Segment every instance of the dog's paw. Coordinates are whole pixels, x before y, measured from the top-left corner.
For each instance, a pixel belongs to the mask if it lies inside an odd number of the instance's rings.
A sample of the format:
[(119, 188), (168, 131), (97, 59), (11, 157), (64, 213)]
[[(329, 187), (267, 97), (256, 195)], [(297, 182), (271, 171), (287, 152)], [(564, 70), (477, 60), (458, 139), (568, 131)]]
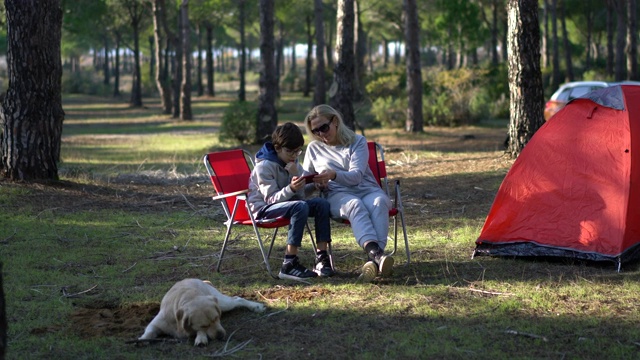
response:
[(260, 303), (254, 303), (252, 308), (251, 309), (252, 311), (260, 313), (266, 311), (267, 307), (264, 304)]
[(206, 346), (208, 343), (208, 337), (206, 333), (199, 331), (197, 334), (197, 335), (194, 342), (194, 346)]

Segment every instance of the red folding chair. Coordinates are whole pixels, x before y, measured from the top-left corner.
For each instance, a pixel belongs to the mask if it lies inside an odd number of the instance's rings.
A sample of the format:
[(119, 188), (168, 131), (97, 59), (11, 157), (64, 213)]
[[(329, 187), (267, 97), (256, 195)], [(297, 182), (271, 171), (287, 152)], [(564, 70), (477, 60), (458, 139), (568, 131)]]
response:
[[(251, 171), (254, 165), (252, 157), (247, 151), (239, 149), (225, 151), (213, 152), (205, 155), (203, 160), (217, 195), (212, 197), (213, 200), (220, 200), (227, 218), (225, 224), (227, 229), (215, 271), (219, 272), (225, 251), (227, 247), (233, 225), (244, 225), (253, 227), (263, 259), (265, 265), (268, 272), (273, 278), (279, 278), (272, 273), (269, 263), (269, 259), (279, 228), (290, 225), (289, 219), (283, 218), (260, 220), (256, 220), (250, 210), (247, 201), (248, 188)], [(271, 239), (271, 243), (267, 253), (260, 234), (260, 228), (274, 229)], [(307, 222), (307, 228), (314, 250), (317, 249), (310, 227)], [(331, 253), (329, 248), (330, 258)]]
[[(388, 196), (392, 199), (392, 208), (389, 209), (389, 217), (393, 219), (393, 237), (388, 237), (393, 241), (394, 247), (390, 255), (395, 254), (397, 249), (398, 231), (398, 223), (401, 224), (405, 245), (405, 249), (407, 260), (407, 265), (410, 264), (410, 252), (405, 222), (400, 189), (400, 184), (399, 179), (395, 181), (394, 193), (392, 198), (389, 188), (384, 157), (384, 152), (382, 146), (373, 141), (368, 141), (369, 159), (369, 166), (373, 174), (381, 188), (386, 191)], [(333, 219), (344, 224), (350, 225), (349, 220), (341, 218)]]

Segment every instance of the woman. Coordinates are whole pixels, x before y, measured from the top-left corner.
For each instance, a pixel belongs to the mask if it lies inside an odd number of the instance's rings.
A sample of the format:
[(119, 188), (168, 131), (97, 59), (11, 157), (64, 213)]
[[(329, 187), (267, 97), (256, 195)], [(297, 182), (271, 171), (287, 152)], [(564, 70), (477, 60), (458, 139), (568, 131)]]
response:
[(308, 172), (317, 172), (314, 181), (323, 192), (329, 202), (332, 216), (349, 219), (357, 243), (366, 251), (369, 260), (363, 265), (361, 279), (370, 283), (378, 274), (384, 277), (391, 275), (394, 259), (384, 254), (388, 236), (390, 199), (378, 184), (368, 165), (369, 153), (366, 138), (355, 133), (344, 124), (341, 114), (329, 105), (317, 105), (305, 117), (305, 126), (314, 141), (309, 144), (306, 150), (303, 167)]

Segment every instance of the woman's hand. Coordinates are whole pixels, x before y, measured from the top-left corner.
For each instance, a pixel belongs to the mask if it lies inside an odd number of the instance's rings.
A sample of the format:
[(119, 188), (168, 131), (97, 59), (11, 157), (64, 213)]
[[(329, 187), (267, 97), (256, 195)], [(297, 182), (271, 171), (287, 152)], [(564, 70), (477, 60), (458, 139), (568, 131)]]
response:
[(316, 182), (316, 187), (320, 189), (324, 189), (328, 187), (328, 185), (329, 181), (334, 180), (335, 180), (336, 175), (336, 171), (335, 171), (331, 169), (326, 169), (321, 173), (313, 178), (314, 182), (315, 184)]

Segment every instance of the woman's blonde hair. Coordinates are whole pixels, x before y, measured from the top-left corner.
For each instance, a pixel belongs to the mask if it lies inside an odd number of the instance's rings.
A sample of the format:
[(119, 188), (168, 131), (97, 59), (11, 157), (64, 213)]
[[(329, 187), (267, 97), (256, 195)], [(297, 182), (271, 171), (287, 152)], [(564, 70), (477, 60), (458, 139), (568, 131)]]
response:
[(337, 130), (337, 140), (342, 145), (351, 145), (355, 140), (356, 136), (355, 132), (345, 125), (341, 113), (330, 106), (325, 104), (321, 104), (316, 106), (308, 112), (305, 118), (305, 127), (308, 134), (315, 140), (322, 141), (322, 138), (314, 134), (311, 127), (311, 121), (316, 119), (319, 117), (323, 117), (331, 121), (335, 118), (337, 123), (336, 132)]

